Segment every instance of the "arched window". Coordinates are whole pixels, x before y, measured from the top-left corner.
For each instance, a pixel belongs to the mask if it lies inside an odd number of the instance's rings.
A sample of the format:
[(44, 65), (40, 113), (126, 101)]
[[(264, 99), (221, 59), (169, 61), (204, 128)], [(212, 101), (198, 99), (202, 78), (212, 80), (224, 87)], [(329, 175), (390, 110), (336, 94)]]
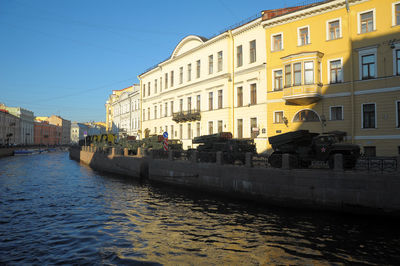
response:
[(293, 122), (313, 122), (320, 121), (320, 119), (318, 115), (315, 111), (311, 110), (300, 110), (295, 116), (293, 120)]

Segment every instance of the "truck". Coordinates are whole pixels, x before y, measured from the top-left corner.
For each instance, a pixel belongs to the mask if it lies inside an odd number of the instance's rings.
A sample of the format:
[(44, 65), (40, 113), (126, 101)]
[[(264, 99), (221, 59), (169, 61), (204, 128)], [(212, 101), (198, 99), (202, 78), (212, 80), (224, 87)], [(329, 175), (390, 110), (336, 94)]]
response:
[(282, 167), (282, 155), (286, 153), (290, 155), (290, 163), (292, 167), (309, 167), (313, 161), (319, 161), (328, 162), (330, 168), (333, 168), (334, 164), (334, 155), (338, 153), (343, 155), (343, 164), (345, 169), (353, 169), (360, 155), (360, 148), (358, 145), (346, 143), (343, 142), (346, 136), (346, 132), (340, 131), (333, 131), (321, 134), (317, 133), (312, 133), (307, 130), (298, 130), (270, 137), (269, 141), (274, 151), (268, 158), (269, 164), (273, 167), (278, 168)]
[(252, 139), (236, 139), (232, 138), (232, 133), (228, 132), (221, 132), (219, 133), (206, 135), (195, 137), (192, 142), (194, 144), (200, 144), (197, 146), (197, 150), (199, 153), (199, 160), (202, 162), (211, 162), (215, 161), (216, 155), (218, 151), (222, 152), (224, 162), (232, 164), (238, 161), (245, 163), (245, 155), (247, 152), (256, 153), (256, 149), (254, 143)]

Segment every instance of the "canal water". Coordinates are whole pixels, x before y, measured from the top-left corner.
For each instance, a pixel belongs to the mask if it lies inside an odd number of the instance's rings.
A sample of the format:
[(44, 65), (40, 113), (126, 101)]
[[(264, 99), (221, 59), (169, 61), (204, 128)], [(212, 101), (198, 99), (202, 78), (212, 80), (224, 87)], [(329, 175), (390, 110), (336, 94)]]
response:
[(0, 264), (12, 265), (17, 264), (41, 265), (46, 264), (104, 264), (109, 265), (142, 264), (208, 264), (255, 265), (259, 264), (308, 265), (354, 264), (363, 265), (400, 265), (400, 239), (399, 220), (387, 217), (353, 216), (324, 212), (304, 211), (264, 206), (248, 202), (238, 202), (204, 194), (132, 181), (122, 177), (99, 173), (70, 159), (67, 152), (58, 152), (37, 155), (0, 158)]

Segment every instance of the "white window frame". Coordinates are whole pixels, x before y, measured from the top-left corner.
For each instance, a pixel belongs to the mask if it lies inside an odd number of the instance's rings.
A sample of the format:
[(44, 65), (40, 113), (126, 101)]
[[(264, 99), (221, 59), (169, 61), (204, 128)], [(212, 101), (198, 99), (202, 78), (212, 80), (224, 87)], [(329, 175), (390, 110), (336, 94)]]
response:
[(328, 80), (329, 84), (337, 84), (335, 83), (331, 83), (331, 63), (332, 61), (336, 61), (340, 60), (341, 67), (342, 71), (342, 75), (341, 79), (342, 77), (341, 83), (345, 82), (344, 81), (344, 77), (343, 64), (343, 58), (336, 58), (334, 59), (329, 59), (328, 62)]
[[(377, 115), (377, 111), (376, 104), (375, 102), (368, 102), (366, 103), (362, 103), (361, 106), (361, 128), (364, 129), (373, 129), (378, 127)], [(373, 128), (364, 128), (364, 119), (363, 106), (368, 104), (374, 104), (375, 116), (375, 127)]]
[(276, 110), (278, 111), (274, 111), (273, 114), (273, 123), (276, 124), (284, 124), (283, 120), (282, 123), (277, 123), (275, 117), (276, 119), (276, 113), (281, 112), (282, 112), (282, 120), (284, 116), (284, 110)]
[[(336, 18), (326, 21), (326, 39), (327, 41), (332, 40), (334, 40), (342, 38), (342, 22), (341, 17), (337, 17), (339, 18)], [(332, 21), (333, 22), (338, 20), (339, 22), (339, 34), (338, 38), (334, 39), (330, 39), (330, 36), (329, 25)]]
[(364, 56), (370, 54), (374, 54), (375, 60), (375, 74), (374, 78), (377, 78), (378, 71), (377, 56), (377, 48), (373, 47), (375, 48), (369, 48), (363, 49), (358, 51), (359, 57), (359, 80), (363, 80), (362, 77), (362, 56)]
[(400, 24), (398, 25), (396, 25), (396, 21), (395, 10), (395, 6), (398, 4), (400, 4), (400, 1), (398, 1), (393, 3), (392, 4), (392, 25), (393, 27), (398, 26), (400, 26)]
[[(329, 109), (329, 116), (330, 116), (329, 120), (332, 121), (343, 121), (344, 119), (344, 106), (342, 105), (336, 105), (334, 106), (330, 106)], [(341, 112), (342, 114), (341, 115), (342, 119), (340, 120), (332, 120), (332, 111), (330, 110), (335, 107), (341, 107), (342, 112)]]
[(396, 128), (399, 129), (400, 129), (400, 125), (398, 121), (399, 121), (399, 116), (400, 114), (398, 113), (397, 106), (400, 102), (400, 100), (396, 100), (395, 102), (395, 106), (396, 120)]
[(394, 45), (394, 49), (392, 49), (393, 59), (393, 75), (396, 76), (397, 74), (396, 54), (396, 50), (400, 49), (400, 43), (395, 43)]
[[(303, 85), (311, 85), (316, 83), (315, 72), (315, 61), (313, 60), (306, 60), (305, 62), (304, 60), (302, 65), (303, 71)], [(312, 83), (307, 83), (306, 80), (307, 80), (306, 77), (306, 69), (305, 65), (306, 63), (310, 63), (311, 62), (313, 66), (312, 70), (313, 74), (312, 79), (313, 77)]]
[[(311, 26), (307, 25), (305, 26), (299, 27), (297, 28), (298, 46), (302, 46), (306, 45), (311, 44), (310, 27)], [(300, 31), (306, 28), (307, 28), (308, 34), (308, 42), (304, 44), (301, 44)]]
[[(278, 68), (276, 69), (272, 69), (272, 76), (271, 80), (272, 84), (272, 88), (273, 90), (271, 91), (281, 91), (285, 88), (284, 79), (284, 72), (282, 68)], [(282, 72), (282, 88), (278, 89), (275, 88), (275, 72), (281, 70)]]
[(365, 34), (370, 32), (362, 33), (361, 32), (361, 15), (372, 11), (373, 13), (373, 30), (371, 31), (375, 31), (376, 29), (376, 22), (377, 24), (376, 17), (376, 12), (375, 8), (367, 10), (366, 10), (357, 13), (357, 33), (360, 34)]
[[(281, 32), (277, 33), (271, 34), (271, 52), (280, 51), (284, 50), (284, 36), (283, 32)], [(277, 50), (274, 49), (274, 37), (280, 35), (281, 35), (281, 49)]]

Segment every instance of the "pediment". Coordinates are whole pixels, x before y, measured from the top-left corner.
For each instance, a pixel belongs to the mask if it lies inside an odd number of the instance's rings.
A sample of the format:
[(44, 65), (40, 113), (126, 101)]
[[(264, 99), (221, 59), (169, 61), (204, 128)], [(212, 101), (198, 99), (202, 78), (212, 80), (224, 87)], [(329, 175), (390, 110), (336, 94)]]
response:
[(191, 50), (203, 44), (207, 39), (203, 37), (194, 35), (189, 35), (180, 41), (174, 50), (171, 56), (171, 58), (174, 58)]

